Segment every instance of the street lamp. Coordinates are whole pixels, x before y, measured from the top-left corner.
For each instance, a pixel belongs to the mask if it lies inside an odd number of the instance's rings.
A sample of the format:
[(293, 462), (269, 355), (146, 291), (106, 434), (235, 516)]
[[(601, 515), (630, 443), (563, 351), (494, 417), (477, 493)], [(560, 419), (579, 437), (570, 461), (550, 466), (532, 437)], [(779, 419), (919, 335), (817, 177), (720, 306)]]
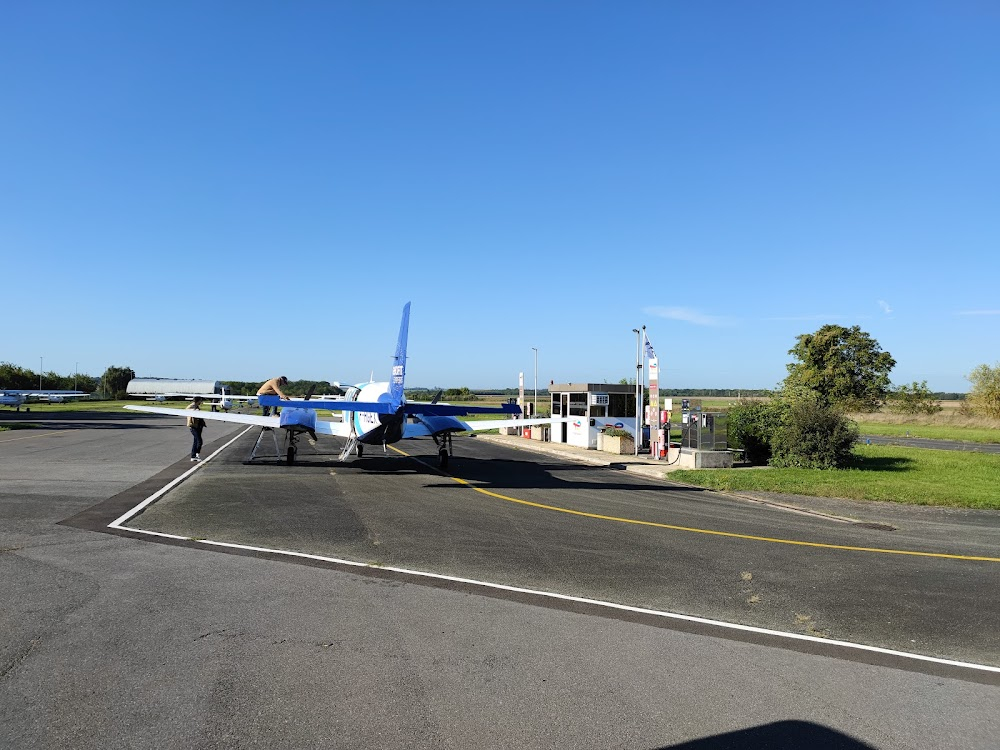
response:
[(634, 443), (635, 451), (635, 455), (638, 456), (638, 448), (641, 437), (640, 411), (642, 402), (642, 395), (640, 390), (640, 376), (642, 368), (641, 359), (641, 342), (639, 329), (631, 329), (637, 336), (637, 355), (636, 400), (636, 431)]
[(43, 357), (40, 356), (40, 360), (39, 383), (39, 391), (43, 390), (42, 389), (42, 373), (44, 368), (43, 365)]
[(77, 390), (78, 370), (78, 362), (75, 363), (74, 380), (74, 390)]
[(532, 347), (534, 354), (534, 399), (533, 416), (537, 418), (538, 414), (537, 409), (537, 362), (538, 348)]
[[(640, 356), (639, 363), (640, 389), (639, 410), (641, 417), (640, 430), (645, 419), (644, 410), (645, 382), (645, 370), (644, 365), (645, 359), (644, 353)], [(642, 342), (644, 345), (646, 338), (646, 326), (642, 325)], [(639, 447), (637, 440), (636, 451), (636, 455), (638, 455)], [(640, 345), (640, 350), (643, 348)]]

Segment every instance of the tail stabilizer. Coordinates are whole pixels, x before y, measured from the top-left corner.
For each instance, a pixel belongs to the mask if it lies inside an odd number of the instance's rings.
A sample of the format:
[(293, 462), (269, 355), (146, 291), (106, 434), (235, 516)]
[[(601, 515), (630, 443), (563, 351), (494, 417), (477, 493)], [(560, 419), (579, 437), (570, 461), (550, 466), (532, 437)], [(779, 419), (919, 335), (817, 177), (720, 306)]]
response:
[(406, 354), (409, 316), (411, 303), (407, 302), (404, 306), (394, 359), (389, 393), (392, 404), (397, 408), (403, 403), (406, 360)]

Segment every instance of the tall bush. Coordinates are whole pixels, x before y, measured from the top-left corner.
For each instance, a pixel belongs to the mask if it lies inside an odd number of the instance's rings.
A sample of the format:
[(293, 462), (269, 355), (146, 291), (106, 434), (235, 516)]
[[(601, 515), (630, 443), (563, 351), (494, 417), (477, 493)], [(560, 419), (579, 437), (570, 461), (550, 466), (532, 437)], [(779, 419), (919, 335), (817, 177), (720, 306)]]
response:
[(858, 427), (841, 412), (811, 399), (801, 399), (787, 402), (780, 423), (774, 431), (771, 438), (772, 457), (769, 465), (777, 467), (792, 467), (822, 469), (833, 469), (846, 467), (851, 460), (853, 447), (859, 437)]

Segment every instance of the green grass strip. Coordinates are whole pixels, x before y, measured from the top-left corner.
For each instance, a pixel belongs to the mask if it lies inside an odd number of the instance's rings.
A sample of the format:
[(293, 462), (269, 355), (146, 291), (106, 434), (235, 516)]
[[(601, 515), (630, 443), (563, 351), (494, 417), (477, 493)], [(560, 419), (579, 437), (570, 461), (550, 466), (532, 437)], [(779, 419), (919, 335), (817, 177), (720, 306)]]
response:
[(715, 490), (772, 492), (812, 496), (913, 504), (1000, 510), (1000, 455), (957, 451), (935, 450), (878, 445), (858, 445), (854, 452), (855, 459), (851, 468), (840, 470), (753, 468), (696, 470), (676, 470), (669, 475), (670, 479)]
[(34, 429), (42, 428), (40, 424), (24, 423), (16, 423), (6, 423), (0, 426), (0, 431)]

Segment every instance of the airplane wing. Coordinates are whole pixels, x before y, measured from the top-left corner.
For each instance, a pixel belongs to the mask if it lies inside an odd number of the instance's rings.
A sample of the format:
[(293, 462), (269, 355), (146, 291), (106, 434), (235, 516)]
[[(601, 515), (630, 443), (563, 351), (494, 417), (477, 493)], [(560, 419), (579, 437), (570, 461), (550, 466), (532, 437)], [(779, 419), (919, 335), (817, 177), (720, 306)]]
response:
[[(125, 405), (125, 409), (130, 410), (186, 418), (194, 415), (206, 420), (226, 422), (274, 428), (280, 428), (280, 416), (264, 416), (205, 411), (201, 410), (181, 409), (135, 405)], [(316, 433), (342, 437), (348, 437), (350, 430), (350, 424), (336, 423), (320, 420), (316, 421)]]
[(497, 406), (488, 406), (482, 407), (453, 405), (449, 404), (415, 403), (408, 402), (404, 407), (404, 412), (409, 415), (430, 416), (459, 416), (471, 414), (520, 414), (520, 407), (510, 404), (504, 404)]
[(222, 412), (215, 412), (199, 410), (135, 405), (127, 405), (123, 408), (128, 410), (160, 414), (186, 418), (194, 415), (207, 420), (223, 421), (274, 428), (279, 427), (280, 418), (276, 416), (263, 417), (258, 415), (236, 414), (229, 414)]
[(522, 419), (506, 419), (465, 421), (452, 416), (420, 416), (417, 422), (406, 422), (404, 429), (403, 438), (414, 438), (437, 434), (446, 431), (467, 431), (471, 432), (509, 427), (521, 427), (562, 422), (568, 422), (578, 417), (558, 417)]
[(19, 394), (31, 399), (35, 399), (44, 401), (72, 399), (79, 398), (88, 397), (90, 393), (73, 390), (27, 390), (23, 389), (19, 390), (12, 390), (8, 389), (4, 393), (13, 394)]

